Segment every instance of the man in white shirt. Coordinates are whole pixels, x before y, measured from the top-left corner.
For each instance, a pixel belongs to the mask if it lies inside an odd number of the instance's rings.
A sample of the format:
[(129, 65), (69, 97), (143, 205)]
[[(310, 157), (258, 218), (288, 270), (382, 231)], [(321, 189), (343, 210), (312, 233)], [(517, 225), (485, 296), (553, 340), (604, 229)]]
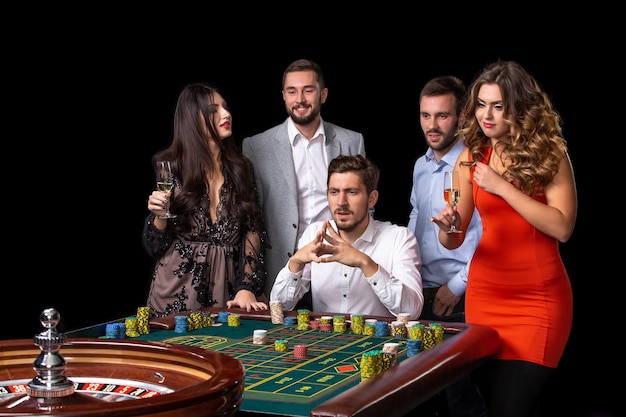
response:
[(313, 223), (306, 228), (298, 243), (298, 249), (278, 274), (270, 294), (270, 301), (280, 301), (286, 310), (292, 310), (307, 291), (311, 290), (313, 311), (323, 312), (388, 316), (409, 313), (411, 319), (418, 319), (424, 303), (420, 271), (421, 263), (420, 251), (415, 235), (406, 227), (376, 220), (369, 214), (378, 200), (379, 169), (362, 155), (349, 156), (340, 155), (329, 163), (327, 182), (327, 197), (332, 219)]

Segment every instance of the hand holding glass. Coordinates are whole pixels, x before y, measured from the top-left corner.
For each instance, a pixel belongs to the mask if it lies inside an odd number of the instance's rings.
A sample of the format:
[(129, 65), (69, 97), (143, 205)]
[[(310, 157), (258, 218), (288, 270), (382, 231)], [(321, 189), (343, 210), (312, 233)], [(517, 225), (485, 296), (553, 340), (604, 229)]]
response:
[[(460, 188), (459, 171), (452, 171), (450, 172), (444, 172), (444, 198), (447, 203), (452, 207), (456, 205), (460, 198)], [(445, 233), (462, 233), (462, 231), (457, 229), (454, 224), (451, 224), (450, 229)]]
[[(170, 163), (169, 161), (158, 161), (156, 164), (156, 182), (158, 191), (167, 192), (171, 192), (174, 186)], [(169, 212), (169, 207), (169, 196), (165, 204), (165, 214), (158, 217), (162, 219), (176, 218), (178, 216)]]

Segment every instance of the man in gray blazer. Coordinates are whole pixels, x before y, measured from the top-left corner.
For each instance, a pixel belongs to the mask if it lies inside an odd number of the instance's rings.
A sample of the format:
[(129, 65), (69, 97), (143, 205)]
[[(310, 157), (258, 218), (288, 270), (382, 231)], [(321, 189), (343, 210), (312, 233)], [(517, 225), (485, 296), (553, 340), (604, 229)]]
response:
[(326, 181), (329, 161), (341, 154), (348, 155), (365, 154), (363, 134), (323, 121), (321, 117), (321, 106), (326, 100), (328, 93), (321, 68), (315, 62), (300, 58), (289, 65), (283, 75), (282, 94), (289, 117), (282, 123), (254, 136), (244, 138), (241, 151), (252, 161), (261, 206), (263, 210), (270, 248), (265, 251), (267, 275), (264, 292), (268, 296), (278, 273), (296, 251), (298, 240), (309, 223), (331, 218), (326, 195)]

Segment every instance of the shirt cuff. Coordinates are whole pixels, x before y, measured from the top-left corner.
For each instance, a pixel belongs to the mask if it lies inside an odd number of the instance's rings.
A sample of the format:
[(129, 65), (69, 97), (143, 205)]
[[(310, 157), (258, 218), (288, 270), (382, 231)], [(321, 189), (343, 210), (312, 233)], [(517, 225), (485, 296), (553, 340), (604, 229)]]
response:
[(465, 282), (457, 275), (447, 283), (448, 287), (453, 294), (458, 297), (462, 296), (465, 292), (466, 288), (466, 282)]
[(301, 271), (294, 273), (288, 270), (288, 284), (287, 282), (288, 287), (294, 287), (292, 288), (298, 287), (301, 277), (302, 279), (303, 271)]

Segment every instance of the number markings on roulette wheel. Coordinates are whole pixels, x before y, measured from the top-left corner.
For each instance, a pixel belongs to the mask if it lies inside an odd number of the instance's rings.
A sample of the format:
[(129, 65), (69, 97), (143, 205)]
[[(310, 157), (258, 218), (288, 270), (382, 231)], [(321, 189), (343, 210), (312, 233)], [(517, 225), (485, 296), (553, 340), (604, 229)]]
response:
[[(147, 383), (142, 381), (124, 380), (119, 379), (103, 378), (73, 377), (71, 379), (75, 387), (75, 392), (84, 393), (108, 402), (115, 402), (127, 400), (151, 398), (163, 394), (173, 393), (173, 390), (165, 386)], [(10, 397), (20, 394), (26, 393), (28, 384), (31, 379), (22, 379), (24, 380), (2, 381), (0, 388), (0, 402)]]

